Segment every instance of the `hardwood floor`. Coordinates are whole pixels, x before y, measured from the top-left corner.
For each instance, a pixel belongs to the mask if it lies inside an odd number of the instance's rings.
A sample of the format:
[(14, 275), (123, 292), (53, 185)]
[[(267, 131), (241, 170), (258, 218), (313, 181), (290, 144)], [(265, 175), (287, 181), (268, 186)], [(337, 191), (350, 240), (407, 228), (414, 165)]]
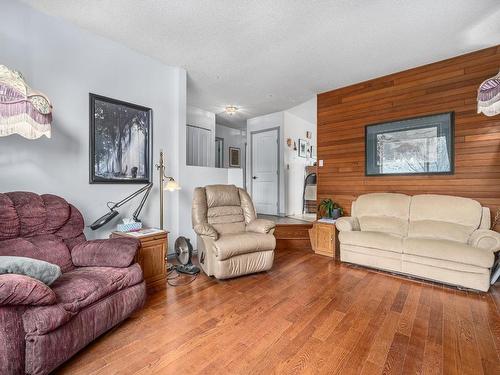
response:
[(151, 295), (144, 309), (85, 349), (59, 370), (59, 374), (316, 374), (418, 374), (500, 374), (500, 320), (498, 306), (500, 299), (499, 287), (494, 287), (489, 294), (462, 291), (436, 284), (423, 283), (337, 263), (308, 251), (277, 251), (274, 269), (269, 272), (226, 281), (217, 281), (202, 275), (190, 285), (168, 289)]

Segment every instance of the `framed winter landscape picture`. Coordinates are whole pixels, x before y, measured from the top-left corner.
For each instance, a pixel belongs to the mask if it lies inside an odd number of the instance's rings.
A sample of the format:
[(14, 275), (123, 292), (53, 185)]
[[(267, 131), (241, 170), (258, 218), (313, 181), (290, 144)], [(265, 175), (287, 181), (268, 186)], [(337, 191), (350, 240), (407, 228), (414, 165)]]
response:
[(97, 95), (90, 93), (89, 97), (90, 119), (90, 183), (147, 183), (151, 181), (152, 171), (152, 110), (145, 107)]
[(445, 113), (365, 126), (365, 158), (366, 176), (394, 175), (435, 174), (452, 174), (454, 170), (454, 117), (453, 112)]

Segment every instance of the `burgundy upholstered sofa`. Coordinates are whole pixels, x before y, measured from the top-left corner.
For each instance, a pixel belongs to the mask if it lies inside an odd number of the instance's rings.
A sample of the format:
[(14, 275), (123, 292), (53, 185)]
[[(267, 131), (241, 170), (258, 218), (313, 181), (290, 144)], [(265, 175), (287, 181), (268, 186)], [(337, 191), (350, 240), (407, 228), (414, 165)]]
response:
[(136, 310), (143, 306), (146, 296), (142, 272), (134, 257), (139, 245), (138, 240), (125, 238), (87, 241), (83, 233), (83, 217), (77, 209), (62, 198), (54, 195), (40, 195), (24, 192), (0, 193), (0, 256), (19, 256), (39, 259), (59, 265), (63, 273), (49, 288), (37, 281), (26, 276), (6, 274), (0, 276), (0, 374), (47, 374), (99, 336), (128, 317)]

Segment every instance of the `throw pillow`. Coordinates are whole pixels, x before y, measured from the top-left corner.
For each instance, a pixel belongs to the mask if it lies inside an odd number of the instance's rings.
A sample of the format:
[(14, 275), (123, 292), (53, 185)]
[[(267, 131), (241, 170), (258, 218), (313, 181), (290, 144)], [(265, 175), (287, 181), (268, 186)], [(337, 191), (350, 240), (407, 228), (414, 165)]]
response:
[(38, 280), (48, 285), (50, 285), (61, 276), (62, 272), (59, 266), (40, 260), (31, 258), (11, 256), (0, 256), (0, 274), (18, 274), (28, 276)]

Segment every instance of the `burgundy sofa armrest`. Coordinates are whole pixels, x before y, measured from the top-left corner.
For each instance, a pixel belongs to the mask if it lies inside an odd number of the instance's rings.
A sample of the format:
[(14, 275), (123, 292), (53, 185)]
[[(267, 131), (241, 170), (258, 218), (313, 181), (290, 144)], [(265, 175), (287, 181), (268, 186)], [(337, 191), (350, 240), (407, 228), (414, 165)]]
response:
[(0, 277), (0, 306), (11, 305), (48, 305), (56, 303), (56, 296), (50, 287), (38, 280), (24, 275), (14, 274), (2, 274)]
[(124, 268), (130, 266), (133, 262), (137, 251), (140, 245), (140, 241), (133, 238), (112, 238), (104, 240), (93, 240), (84, 242), (75, 246), (71, 253), (73, 264), (78, 267), (96, 266), (99, 267), (111, 267)]

